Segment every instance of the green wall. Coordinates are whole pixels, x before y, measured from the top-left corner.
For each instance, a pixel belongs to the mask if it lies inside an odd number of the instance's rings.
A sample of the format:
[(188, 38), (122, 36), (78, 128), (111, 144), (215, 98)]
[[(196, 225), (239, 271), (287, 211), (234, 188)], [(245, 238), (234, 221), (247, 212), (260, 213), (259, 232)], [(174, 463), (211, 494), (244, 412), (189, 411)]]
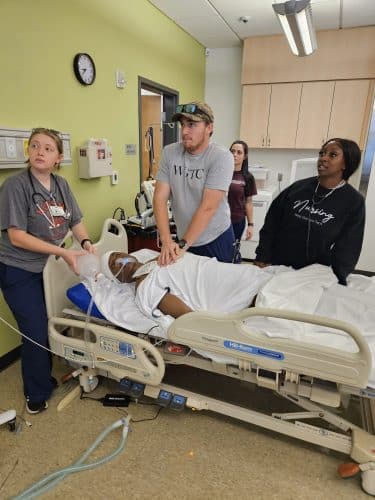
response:
[[(0, 69), (0, 126), (27, 129), (42, 125), (71, 133), (73, 165), (62, 168), (59, 173), (67, 178), (79, 202), (91, 237), (95, 239), (99, 236), (103, 220), (111, 216), (116, 207), (122, 206), (129, 215), (134, 213), (134, 199), (139, 187), (139, 156), (124, 156), (124, 144), (136, 144), (139, 152), (138, 109), (138, 75), (178, 91), (180, 95), (180, 102), (204, 98), (205, 61), (204, 48), (146, 0), (0, 0)], [(76, 159), (76, 147), (91, 137), (106, 137), (112, 148), (113, 166), (119, 173), (119, 185), (112, 186), (108, 177), (89, 180), (79, 180)], [(81, 86), (74, 77), (72, 62), (77, 52), (87, 52), (94, 58), (97, 73), (95, 83), (89, 87)], [(20, 338), (0, 322), (0, 356), (17, 346)], [(123, 90), (115, 87), (115, 69), (124, 70), (127, 83)], [(0, 301), (0, 316), (9, 320), (11, 316), (1, 296)], [(15, 170), (0, 170), (0, 183), (9, 175)]]

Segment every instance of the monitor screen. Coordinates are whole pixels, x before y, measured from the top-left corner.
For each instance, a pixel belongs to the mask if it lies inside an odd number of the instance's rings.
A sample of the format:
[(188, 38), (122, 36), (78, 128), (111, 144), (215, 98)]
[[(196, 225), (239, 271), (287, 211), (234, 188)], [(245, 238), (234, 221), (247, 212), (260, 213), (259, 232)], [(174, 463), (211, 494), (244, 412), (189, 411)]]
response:
[(310, 177), (317, 176), (317, 164), (318, 158), (304, 158), (298, 159), (293, 161), (291, 171), (290, 184), (298, 180)]

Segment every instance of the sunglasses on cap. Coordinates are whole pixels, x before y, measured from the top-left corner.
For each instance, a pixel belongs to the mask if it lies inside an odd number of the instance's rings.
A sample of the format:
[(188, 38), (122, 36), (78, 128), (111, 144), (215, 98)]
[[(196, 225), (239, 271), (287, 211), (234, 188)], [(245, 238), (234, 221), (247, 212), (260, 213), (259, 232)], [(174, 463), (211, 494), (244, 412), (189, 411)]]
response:
[(207, 112), (202, 109), (197, 105), (192, 103), (188, 103), (190, 104), (180, 104), (176, 106), (176, 113), (180, 113), (197, 114), (203, 114), (210, 120), (208, 121), (212, 121), (211, 117), (209, 116)]

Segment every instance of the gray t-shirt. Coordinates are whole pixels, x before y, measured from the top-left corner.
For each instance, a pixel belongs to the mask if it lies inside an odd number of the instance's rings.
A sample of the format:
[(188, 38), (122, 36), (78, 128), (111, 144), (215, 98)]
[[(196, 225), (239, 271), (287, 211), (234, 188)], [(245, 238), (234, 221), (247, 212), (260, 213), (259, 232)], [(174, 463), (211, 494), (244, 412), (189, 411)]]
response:
[[(69, 229), (81, 222), (82, 214), (66, 180), (62, 177), (54, 175), (51, 180), (51, 193), (32, 175), (32, 179), (35, 189), (33, 188), (27, 169), (20, 173), (9, 177), (5, 180), (0, 189), (0, 225), (1, 229), (0, 248), (0, 262), (32, 272), (41, 272), (49, 255), (34, 252), (13, 246), (9, 239), (7, 231), (8, 227), (15, 227), (51, 244), (59, 245), (64, 238)], [(51, 212), (48, 206), (64, 208), (64, 216), (53, 216), (53, 207)]]
[[(171, 189), (170, 200), (178, 237), (182, 238), (188, 227), (194, 214), (200, 205), (205, 188), (225, 191), (227, 193), (231, 182), (234, 168), (233, 156), (230, 151), (221, 146), (211, 142), (203, 153), (193, 155), (187, 152), (181, 143), (174, 143), (164, 147), (156, 180), (169, 184)], [(230, 210), (226, 195), (205, 230), (191, 246), (198, 246), (210, 243), (228, 229), (231, 223)]]

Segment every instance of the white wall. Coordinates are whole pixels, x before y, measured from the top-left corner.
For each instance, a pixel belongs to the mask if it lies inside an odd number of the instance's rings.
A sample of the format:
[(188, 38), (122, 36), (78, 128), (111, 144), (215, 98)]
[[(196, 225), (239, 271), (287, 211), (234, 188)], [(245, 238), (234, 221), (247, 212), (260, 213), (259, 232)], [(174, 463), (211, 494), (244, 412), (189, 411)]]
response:
[(205, 98), (206, 102), (212, 107), (215, 119), (213, 141), (224, 146), (230, 146), (234, 139), (238, 139), (240, 126), (241, 100), (241, 95), (242, 47), (233, 47), (235, 48), (212, 49), (208, 49), (209, 53), (206, 58), (206, 75)]
[(373, 221), (373, 214), (375, 214), (375, 156), (374, 156), (370, 175), (366, 198), (366, 222), (363, 246), (359, 261), (356, 268), (365, 271), (375, 272), (375, 225)]
[(272, 183), (277, 183), (277, 174), (281, 173), (283, 178), (281, 182), (281, 189), (282, 189), (289, 185), (292, 161), (296, 159), (317, 157), (318, 150), (314, 150), (282, 149), (272, 149), (268, 150), (260, 149), (251, 149), (249, 152), (249, 166), (259, 165), (271, 169)]

